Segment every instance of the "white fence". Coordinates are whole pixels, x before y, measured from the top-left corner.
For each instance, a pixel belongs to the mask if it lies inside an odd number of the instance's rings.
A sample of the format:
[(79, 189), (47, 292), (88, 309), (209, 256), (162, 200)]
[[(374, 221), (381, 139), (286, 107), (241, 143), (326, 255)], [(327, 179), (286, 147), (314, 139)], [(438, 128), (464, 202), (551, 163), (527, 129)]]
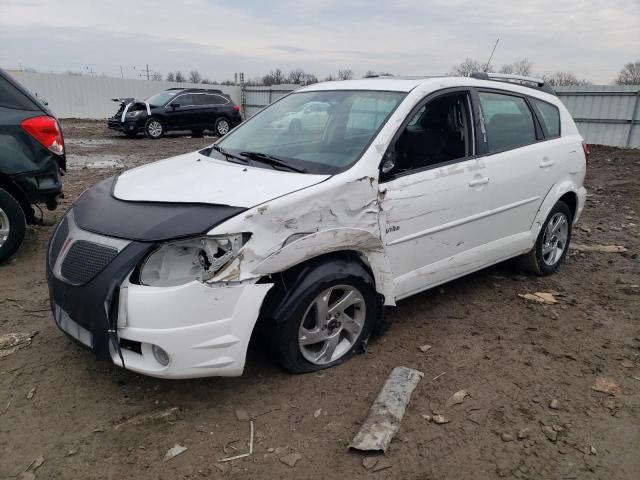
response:
[(180, 87), (213, 88), (221, 90), (239, 104), (241, 99), (240, 86), (230, 86), (208, 85), (159, 81), (137, 80), (82, 76), (36, 73), (17, 71), (11, 71), (11, 75), (40, 99), (47, 102), (51, 110), (60, 118), (78, 118), (101, 119), (107, 118), (115, 113), (117, 106), (111, 99), (121, 97), (134, 97), (138, 99), (144, 99), (154, 94), (171, 87)]

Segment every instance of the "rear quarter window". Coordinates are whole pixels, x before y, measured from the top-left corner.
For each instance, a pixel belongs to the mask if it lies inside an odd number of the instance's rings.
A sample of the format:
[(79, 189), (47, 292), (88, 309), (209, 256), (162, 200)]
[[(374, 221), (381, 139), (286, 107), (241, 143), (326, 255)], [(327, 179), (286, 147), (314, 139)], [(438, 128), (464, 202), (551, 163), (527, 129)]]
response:
[(560, 118), (559, 109), (554, 105), (536, 98), (530, 98), (531, 102), (536, 110), (539, 119), (542, 125), (544, 133), (546, 138), (556, 138), (560, 136)]
[(2, 107), (20, 110), (28, 110), (35, 111), (39, 110), (38, 108), (32, 101), (5, 79), (0, 76), (0, 107)]

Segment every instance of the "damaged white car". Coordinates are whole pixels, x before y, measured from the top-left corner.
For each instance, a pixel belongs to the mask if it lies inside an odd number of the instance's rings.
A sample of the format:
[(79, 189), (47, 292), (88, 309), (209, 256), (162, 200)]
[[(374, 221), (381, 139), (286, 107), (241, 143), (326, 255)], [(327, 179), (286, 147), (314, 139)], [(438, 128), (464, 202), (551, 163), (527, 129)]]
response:
[[(307, 372), (336, 365), (352, 356), (382, 323), (382, 310), (403, 298), (512, 257), (520, 257), (522, 265), (540, 276), (556, 271), (567, 251), (572, 229), (585, 204), (584, 178), (588, 151), (568, 111), (548, 87), (538, 79), (479, 75), (474, 78), (378, 78), (317, 84), (299, 89), (263, 110), (209, 148), (136, 168), (101, 182), (85, 192), (56, 227), (48, 249), (47, 270), (52, 309), (57, 326), (78, 343), (137, 373), (169, 378), (241, 375), (251, 334), (262, 336), (283, 366), (291, 372)], [(272, 128), (292, 113), (323, 104), (322, 124), (315, 128)]]

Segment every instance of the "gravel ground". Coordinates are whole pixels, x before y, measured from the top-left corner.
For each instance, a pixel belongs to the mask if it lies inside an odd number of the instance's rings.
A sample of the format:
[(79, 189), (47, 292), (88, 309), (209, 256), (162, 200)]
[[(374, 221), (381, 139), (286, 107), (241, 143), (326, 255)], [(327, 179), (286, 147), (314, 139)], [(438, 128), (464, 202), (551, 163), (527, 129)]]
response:
[[(30, 227), (23, 247), (9, 263), (0, 267), (0, 334), (37, 332), (31, 344), (0, 360), (0, 478), (14, 478), (27, 469), (41, 479), (114, 478), (184, 479), (203, 478), (274, 479), (279, 478), (480, 479), (489, 478), (600, 479), (637, 479), (640, 475), (640, 267), (640, 151), (594, 147), (586, 181), (589, 195), (584, 215), (574, 234), (575, 243), (625, 246), (623, 253), (570, 252), (558, 274), (543, 279), (521, 275), (507, 262), (400, 302), (386, 313), (393, 326), (384, 337), (372, 342), (368, 351), (339, 367), (319, 373), (293, 376), (280, 370), (257, 345), (251, 347), (246, 372), (241, 378), (162, 381), (123, 371), (72, 344), (54, 325), (49, 315), (43, 260), (51, 227)], [(60, 210), (44, 214), (54, 221), (85, 188), (121, 169), (207, 146), (213, 139), (175, 135), (161, 140), (129, 139), (107, 130), (102, 122), (63, 120), (71, 168), (65, 182), (66, 199)], [(426, 374), (414, 393), (400, 429), (385, 457), (376, 456), (376, 473), (363, 467), (363, 455), (346, 449), (391, 369), (399, 364), (419, 369)], [(225, 463), (216, 460), (246, 451), (250, 427), (245, 412), (254, 419), (254, 455)], [(527, 301), (517, 294), (551, 291), (559, 302), (553, 305)], [(462, 388), (469, 392), (463, 403), (446, 408), (445, 400)], [(608, 379), (616, 386), (610, 395), (593, 389), (597, 379)], [(188, 449), (165, 463), (162, 458), (176, 443)], [(441, 425), (425, 420), (424, 415), (444, 414), (450, 421)], [(424, 353), (417, 347), (428, 344), (433, 347)]]

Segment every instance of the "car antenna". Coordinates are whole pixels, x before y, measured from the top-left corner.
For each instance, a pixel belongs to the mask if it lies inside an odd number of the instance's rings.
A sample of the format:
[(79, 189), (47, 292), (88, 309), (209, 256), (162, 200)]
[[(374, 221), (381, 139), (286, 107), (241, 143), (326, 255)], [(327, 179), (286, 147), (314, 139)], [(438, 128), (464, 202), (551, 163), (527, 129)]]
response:
[(494, 54), (500, 39), (498, 37), (495, 43), (492, 51), (483, 71), (484, 72), (486, 73), (488, 70), (489, 66)]

